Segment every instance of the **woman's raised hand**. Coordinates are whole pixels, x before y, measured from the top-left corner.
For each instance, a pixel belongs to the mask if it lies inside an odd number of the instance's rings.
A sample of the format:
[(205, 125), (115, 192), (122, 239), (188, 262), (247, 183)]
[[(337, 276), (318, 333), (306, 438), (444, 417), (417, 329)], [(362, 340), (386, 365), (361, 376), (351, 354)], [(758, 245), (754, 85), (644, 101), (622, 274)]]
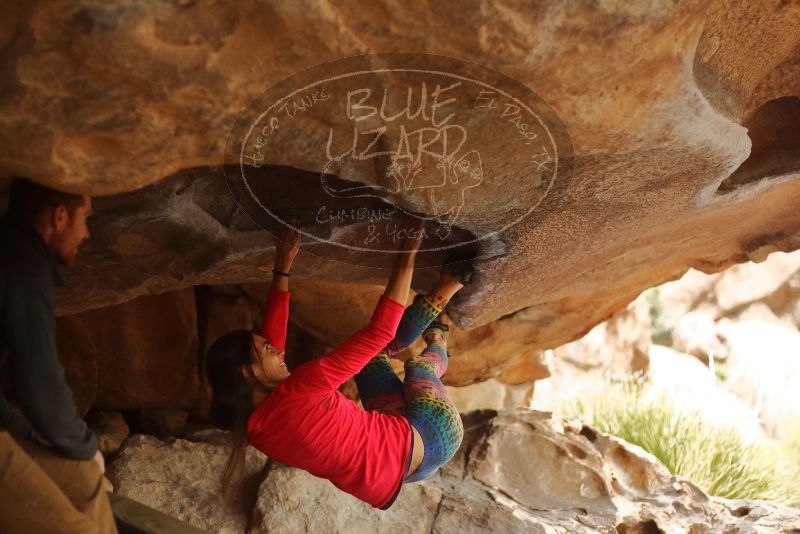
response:
[(409, 253), (409, 255), (415, 255), (418, 251), (425, 236), (424, 223), (423, 219), (409, 215), (405, 215), (402, 220), (403, 234), (403, 238), (398, 245), (398, 250), (404, 252)]
[(388, 297), (403, 304), (407, 301), (414, 270), (416, 256), (424, 236), (423, 223), (418, 217), (405, 216), (402, 225), (406, 235), (398, 244), (398, 250), (391, 275), (384, 294)]
[(300, 248), (301, 239), (299, 231), (293, 227), (286, 226), (280, 231), (276, 244), (275, 269), (280, 270), (288, 273)]

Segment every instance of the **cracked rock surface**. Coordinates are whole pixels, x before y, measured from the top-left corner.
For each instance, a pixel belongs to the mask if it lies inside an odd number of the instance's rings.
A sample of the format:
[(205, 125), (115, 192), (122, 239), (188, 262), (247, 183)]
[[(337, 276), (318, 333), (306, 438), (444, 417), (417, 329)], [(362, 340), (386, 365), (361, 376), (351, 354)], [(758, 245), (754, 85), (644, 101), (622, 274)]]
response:
[[(125, 193), (98, 199), (93, 241), (86, 246), (82, 266), (70, 274), (61, 313), (71, 313), (201, 283), (264, 281), (272, 249), (272, 237), (256, 226), (227, 198), (220, 168), (225, 139), (238, 113), (269, 85), (322, 62), (358, 54), (412, 50), (423, 42), (425, 52), (477, 62), (517, 80), (546, 101), (564, 125), (573, 147), (572, 173), (562, 195), (545, 200), (542, 210), (506, 231), (494, 249), (482, 251), (473, 285), (462, 292), (449, 311), (459, 326), (467, 329), (520, 313), (535, 336), (533, 348), (553, 347), (576, 338), (623, 307), (643, 289), (681, 275), (690, 265), (710, 273), (776, 250), (791, 251), (800, 247), (800, 192), (797, 123), (800, 95), (800, 6), (794, 2), (622, 2), (529, 4), (478, 2), (473, 9), (376, 1), (366, 8), (317, 0), (294, 2), (90, 2), (78, 0), (57, 0), (36, 3), (4, 2), (0, 26), (3, 83), (0, 89), (0, 175), (28, 175), (54, 186), (95, 194)], [(378, 284), (386, 272), (341, 264), (307, 253), (295, 277)], [(480, 195), (462, 209), (468, 218), (497, 209), (492, 195)], [(286, 150), (302, 155), (303, 139), (287, 140)], [(418, 277), (419, 289), (431, 287), (435, 272)]]
[[(700, 533), (723, 532), (794, 532), (800, 529), (800, 511), (756, 501), (732, 501), (710, 497), (688, 481), (670, 475), (660, 463), (642, 449), (570, 420), (554, 418), (545, 413), (522, 410), (472, 412), (465, 416), (465, 439), (455, 458), (428, 481), (404, 486), (395, 504), (387, 512), (378, 511), (304, 471), (271, 462), (252, 448), (248, 454), (246, 480), (235, 503), (226, 506), (212, 490), (225, 459), (226, 433), (209, 430), (169, 445), (141, 434), (132, 438), (109, 469), (115, 491), (214, 532), (240, 532), (248, 519), (253, 532), (402, 532), (437, 533), (462, 532), (611, 533), (628, 532)], [(200, 455), (204, 462), (187, 461)]]

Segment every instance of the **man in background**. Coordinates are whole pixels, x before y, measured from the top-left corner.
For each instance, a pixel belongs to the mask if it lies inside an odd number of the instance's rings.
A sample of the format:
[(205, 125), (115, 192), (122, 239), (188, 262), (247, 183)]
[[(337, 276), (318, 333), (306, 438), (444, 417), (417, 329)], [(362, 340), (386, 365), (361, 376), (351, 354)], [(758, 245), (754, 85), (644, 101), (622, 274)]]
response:
[(16, 178), (11, 186), (7, 213), (0, 221), (0, 361), (4, 358), (18, 410), (14, 408), (0, 390), (0, 532), (115, 533), (116, 529), (108, 498), (102, 484), (104, 464), (95, 436), (79, 416), (56, 349), (54, 304), (56, 287), (62, 286), (57, 264), (69, 266), (75, 263), (78, 248), (90, 235), (85, 221), (92, 212), (91, 197), (61, 193), (24, 178)]

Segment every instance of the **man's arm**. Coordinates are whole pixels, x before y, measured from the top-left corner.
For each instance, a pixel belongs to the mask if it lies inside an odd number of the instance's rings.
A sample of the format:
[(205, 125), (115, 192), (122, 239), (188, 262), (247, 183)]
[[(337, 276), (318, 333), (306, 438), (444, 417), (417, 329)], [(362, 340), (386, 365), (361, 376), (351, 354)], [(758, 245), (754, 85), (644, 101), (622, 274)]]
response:
[(52, 296), (42, 284), (44, 274), (38, 278), (34, 272), (17, 273), (6, 287), (5, 307), (2, 314), (2, 330), (8, 352), (9, 366), (17, 401), (23, 414), (34, 429), (65, 457), (78, 460), (88, 460), (94, 457), (98, 449), (96, 437), (79, 416), (55, 346), (55, 325)]

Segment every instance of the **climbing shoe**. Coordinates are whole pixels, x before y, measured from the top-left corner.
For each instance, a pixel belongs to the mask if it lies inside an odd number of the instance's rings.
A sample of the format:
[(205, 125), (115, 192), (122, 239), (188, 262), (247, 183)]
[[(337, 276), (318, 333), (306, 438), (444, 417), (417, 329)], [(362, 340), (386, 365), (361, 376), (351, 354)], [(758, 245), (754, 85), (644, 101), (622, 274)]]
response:
[(474, 273), (474, 268), (471, 261), (466, 260), (450, 264), (446, 264), (442, 267), (442, 271), (447, 273), (459, 281), (463, 285), (468, 285)]

